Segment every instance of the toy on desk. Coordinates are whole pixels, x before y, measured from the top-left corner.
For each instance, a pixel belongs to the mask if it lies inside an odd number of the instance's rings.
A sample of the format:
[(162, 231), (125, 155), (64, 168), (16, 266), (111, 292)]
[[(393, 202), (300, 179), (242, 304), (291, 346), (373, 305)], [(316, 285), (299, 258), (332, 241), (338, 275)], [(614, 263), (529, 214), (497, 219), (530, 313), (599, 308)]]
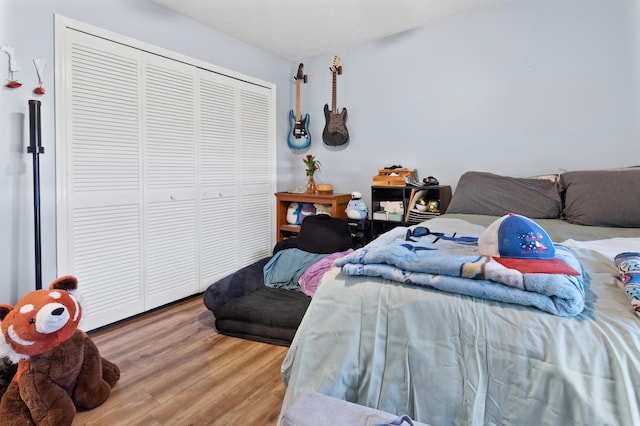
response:
[(326, 214), (330, 216), (332, 215), (332, 206), (329, 204), (315, 203), (313, 204), (316, 210), (316, 214)]
[(291, 202), (288, 207), (286, 217), (287, 223), (292, 225), (296, 225), (300, 224), (300, 212), (302, 207), (302, 203)]
[(426, 212), (428, 209), (427, 201), (423, 198), (418, 198), (420, 199), (416, 200), (416, 204), (415, 206), (418, 211), (422, 212)]
[(368, 212), (366, 203), (362, 199), (362, 195), (358, 192), (351, 192), (351, 199), (349, 202), (345, 211), (348, 218), (353, 219), (364, 219), (368, 216)]
[(435, 213), (439, 213), (440, 211), (440, 201), (437, 199), (432, 199), (427, 202), (427, 210), (430, 212)]
[(300, 211), (299, 222), (301, 225), (305, 217), (315, 215), (316, 213), (316, 208), (313, 203), (302, 203), (302, 206)]

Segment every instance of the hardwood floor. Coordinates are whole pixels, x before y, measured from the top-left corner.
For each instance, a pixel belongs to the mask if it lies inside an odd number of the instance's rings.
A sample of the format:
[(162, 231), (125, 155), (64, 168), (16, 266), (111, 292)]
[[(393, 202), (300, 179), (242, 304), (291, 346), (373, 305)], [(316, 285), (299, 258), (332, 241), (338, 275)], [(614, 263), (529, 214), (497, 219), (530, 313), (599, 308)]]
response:
[(213, 317), (203, 304), (201, 295), (91, 334), (103, 357), (115, 362), (121, 368), (121, 378), (104, 405), (92, 410), (77, 413), (73, 425), (241, 425), (276, 425), (285, 389), (280, 377), (280, 366), (288, 348), (243, 340), (218, 334), (213, 327)]

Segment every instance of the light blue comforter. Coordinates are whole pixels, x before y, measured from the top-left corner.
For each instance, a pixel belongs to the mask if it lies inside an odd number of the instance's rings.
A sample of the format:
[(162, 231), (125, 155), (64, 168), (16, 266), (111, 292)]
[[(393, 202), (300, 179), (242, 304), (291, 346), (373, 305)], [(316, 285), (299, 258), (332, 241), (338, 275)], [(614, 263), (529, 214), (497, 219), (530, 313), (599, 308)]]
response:
[[(398, 226), (370, 244), (336, 261), (334, 265), (342, 267), (342, 272), (347, 275), (364, 276), (376, 276), (409, 284), (421, 285), (444, 291), (534, 307), (559, 316), (575, 316), (584, 310), (584, 290), (581, 276), (558, 274), (524, 274), (505, 268), (501, 268), (490, 258), (480, 255), (474, 238), (461, 237), (429, 235), (406, 242), (405, 237), (408, 228)], [(557, 257), (577, 271), (581, 271), (581, 265), (569, 249), (560, 245), (555, 245)], [(493, 269), (486, 266), (492, 261)], [(431, 231), (439, 231), (435, 227)]]
[[(282, 365), (281, 373), (287, 388), (282, 408), (285, 412), (301, 394), (312, 391), (396, 414), (406, 414), (419, 421), (437, 426), (534, 425), (556, 426), (575, 425), (640, 425), (640, 351), (640, 322), (630, 307), (612, 260), (588, 249), (572, 248), (573, 253), (583, 266), (587, 305), (580, 314), (569, 318), (551, 315), (533, 307), (463, 295), (371, 276), (347, 276), (336, 266), (326, 273), (305, 315)], [(426, 222), (431, 229), (461, 235), (475, 235), (496, 218), (479, 218), (478, 225), (445, 216)], [(577, 226), (558, 220), (546, 220), (543, 227), (560, 242), (567, 235), (574, 239)], [(590, 239), (601, 239), (617, 230), (583, 227)]]

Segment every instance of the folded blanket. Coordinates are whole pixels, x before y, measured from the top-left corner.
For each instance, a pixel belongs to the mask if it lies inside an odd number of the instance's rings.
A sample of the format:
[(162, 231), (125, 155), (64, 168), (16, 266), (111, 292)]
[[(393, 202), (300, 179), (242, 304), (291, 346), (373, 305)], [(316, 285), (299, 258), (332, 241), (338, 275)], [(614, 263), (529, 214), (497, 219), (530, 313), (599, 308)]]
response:
[[(407, 241), (405, 237), (408, 228), (396, 227), (368, 245), (335, 261), (336, 266), (342, 267), (342, 272), (348, 275), (364, 275), (377, 276), (409, 284), (422, 285), (445, 291), (524, 305), (533, 306), (559, 316), (573, 316), (579, 314), (584, 309), (584, 290), (581, 276), (558, 274), (522, 274), (517, 271), (503, 267), (488, 257), (480, 255), (474, 238), (437, 235), (429, 235)], [(582, 271), (581, 265), (569, 249), (560, 245), (555, 245), (556, 256), (577, 271)]]
[(278, 251), (264, 267), (264, 282), (265, 286), (273, 288), (280, 288), (290, 290), (296, 290), (300, 291), (298, 280), (308, 267), (327, 256), (327, 254), (319, 254), (307, 252), (296, 248), (292, 248)]
[(333, 253), (320, 260), (307, 268), (305, 272), (299, 278), (298, 282), (303, 293), (311, 297), (313, 297), (324, 274), (333, 266), (333, 262), (337, 259), (353, 252), (353, 249), (349, 249), (345, 251)]

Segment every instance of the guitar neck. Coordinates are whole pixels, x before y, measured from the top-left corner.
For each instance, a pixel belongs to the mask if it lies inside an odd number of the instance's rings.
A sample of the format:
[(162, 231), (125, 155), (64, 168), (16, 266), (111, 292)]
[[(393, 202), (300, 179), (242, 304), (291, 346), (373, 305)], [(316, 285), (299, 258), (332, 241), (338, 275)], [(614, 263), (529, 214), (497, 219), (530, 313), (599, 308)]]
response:
[(300, 104), (300, 80), (296, 80), (296, 105), (295, 120), (299, 122), (301, 117)]
[(336, 97), (337, 99), (336, 90), (336, 79), (337, 81), (336, 74), (337, 74), (336, 70), (333, 70), (332, 73), (332, 113), (335, 114), (337, 113), (337, 102)]

